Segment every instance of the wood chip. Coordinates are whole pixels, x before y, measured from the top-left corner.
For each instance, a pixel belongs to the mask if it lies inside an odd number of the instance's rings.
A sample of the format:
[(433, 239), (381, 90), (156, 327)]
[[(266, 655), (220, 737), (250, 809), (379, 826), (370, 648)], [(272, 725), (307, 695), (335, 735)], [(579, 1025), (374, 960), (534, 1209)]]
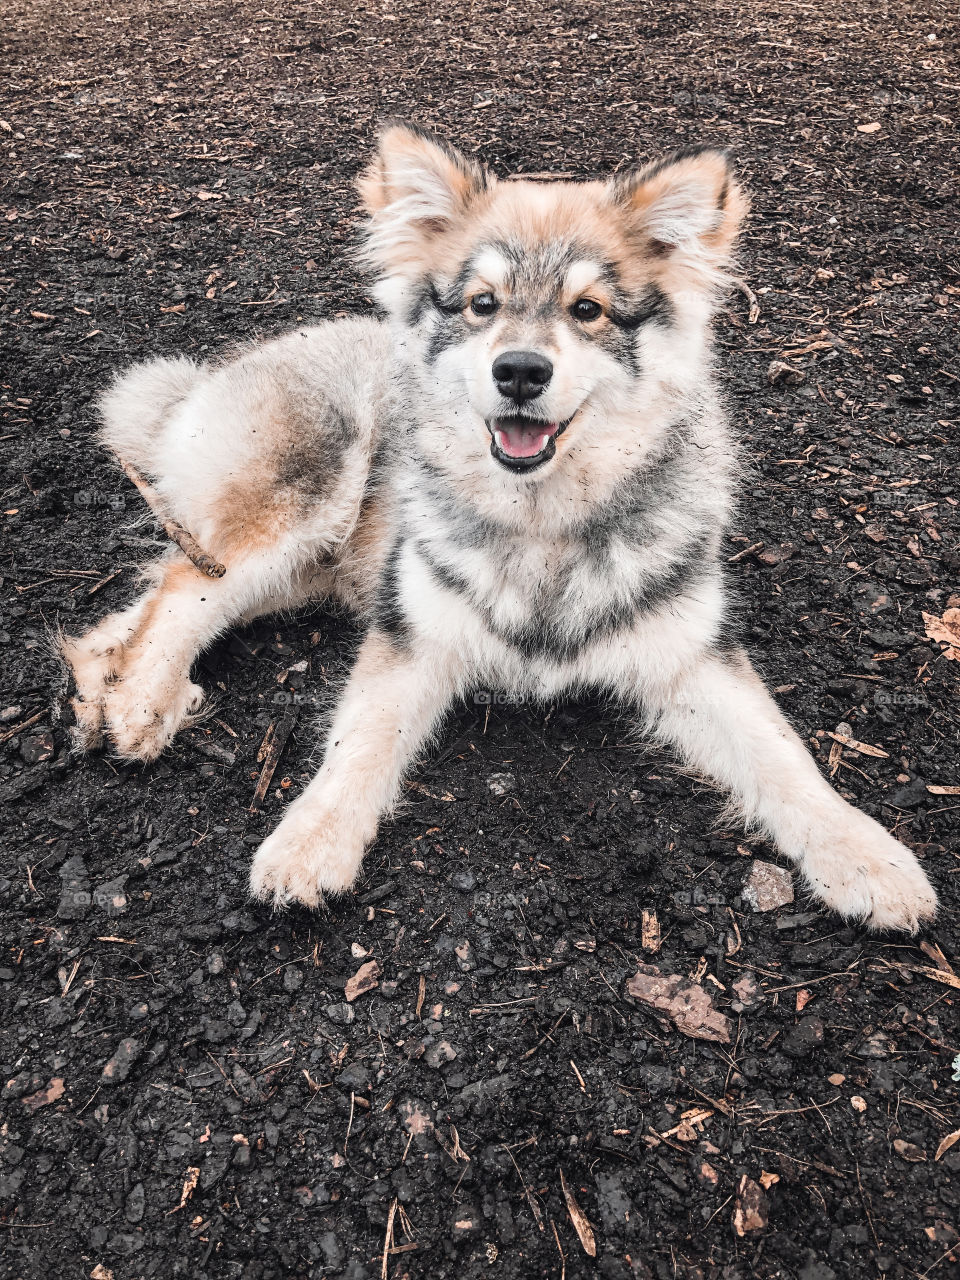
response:
[(948, 608), (941, 617), (923, 612), (922, 615), (925, 625), (926, 638), (947, 646), (941, 656), (949, 660), (960, 661), (960, 608)]
[(651, 953), (656, 953), (660, 949), (662, 940), (660, 927), (656, 911), (649, 909), (643, 909), (641, 919), (641, 941), (642, 949)]
[(843, 747), (865, 755), (877, 758), (889, 758), (889, 753), (876, 746), (863, 743), (849, 736), (826, 731), (826, 736), (832, 739)]
[(47, 1086), (37, 1092), (22, 1099), (24, 1107), (32, 1113), (43, 1107), (58, 1101), (64, 1095), (65, 1089), (63, 1078), (56, 1077), (51, 1079)]
[(298, 710), (294, 704), (286, 708), (280, 721), (269, 726), (258, 752), (257, 760), (262, 766), (250, 808), (251, 813), (257, 811), (264, 799), (288, 739), (296, 722)]
[(581, 1244), (586, 1254), (592, 1258), (596, 1257), (596, 1240), (591, 1224), (579, 1206), (561, 1168), (560, 1173), (562, 1191), (570, 1217)]
[(181, 1197), (177, 1209), (182, 1210), (192, 1196), (198, 1184), (200, 1173), (200, 1168), (191, 1166), (187, 1170), (181, 1193)]
[(679, 1032), (692, 1038), (716, 1042), (731, 1043), (731, 1020), (715, 1009), (709, 996), (702, 987), (681, 975), (665, 975), (652, 966), (644, 965), (626, 984), (628, 994), (647, 1004), (670, 1020)]
[(364, 963), (352, 977), (347, 980), (345, 987), (345, 998), (347, 1002), (352, 1002), (364, 994), (375, 989), (379, 984), (380, 967), (376, 958)]

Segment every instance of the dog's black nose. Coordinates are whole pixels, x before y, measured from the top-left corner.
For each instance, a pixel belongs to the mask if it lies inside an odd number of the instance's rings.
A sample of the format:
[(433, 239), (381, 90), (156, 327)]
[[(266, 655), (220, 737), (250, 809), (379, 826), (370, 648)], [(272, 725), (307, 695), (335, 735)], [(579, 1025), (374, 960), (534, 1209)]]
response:
[(552, 363), (544, 356), (534, 351), (508, 351), (498, 356), (492, 366), (492, 373), (498, 389), (503, 396), (518, 402), (529, 400), (539, 395), (551, 380), (553, 369)]

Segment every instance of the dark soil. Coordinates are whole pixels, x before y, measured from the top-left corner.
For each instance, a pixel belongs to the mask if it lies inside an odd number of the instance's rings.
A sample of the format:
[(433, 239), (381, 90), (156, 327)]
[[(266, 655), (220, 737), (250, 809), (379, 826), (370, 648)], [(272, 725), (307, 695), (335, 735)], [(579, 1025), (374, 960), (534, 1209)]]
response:
[[(488, 0), (429, 9), (401, 0), (349, 5), (108, 1), (63, 6), (7, 0), (0, 136), (3, 499), (2, 964), (0, 1271), (3, 1277), (351, 1277), (947, 1277), (958, 1263), (960, 1143), (934, 1156), (960, 1124), (956, 1078), (960, 794), (958, 772), (957, 671), (923, 621), (958, 605), (957, 321), (957, 28), (948, 6), (781, 3), (515, 6)], [(150, 352), (213, 352), (223, 343), (370, 306), (349, 254), (357, 222), (351, 180), (385, 114), (431, 125), (499, 170), (597, 175), (701, 138), (731, 145), (756, 199), (743, 259), (762, 311), (752, 326), (740, 294), (718, 321), (718, 350), (737, 421), (754, 462), (729, 554), (737, 560), (753, 653), (826, 769), (838, 724), (885, 756), (833, 749), (836, 785), (918, 850), (943, 899), (942, 917), (924, 943), (869, 937), (803, 902), (757, 914), (740, 895), (752, 856), (775, 861), (773, 851), (717, 824), (716, 798), (631, 742), (627, 725), (603, 707), (468, 705), (457, 714), (368, 858), (359, 890), (326, 914), (273, 915), (244, 897), (249, 855), (309, 774), (316, 747), (312, 710), (345, 669), (357, 634), (323, 612), (237, 632), (204, 658), (199, 678), (217, 697), (215, 715), (150, 768), (72, 757), (49, 709), (58, 680), (50, 629), (80, 630), (131, 597), (137, 563), (157, 544), (136, 493), (93, 447), (90, 398), (113, 369)], [(689, 1039), (625, 991), (639, 964), (697, 979), (734, 1026), (730, 1045)], [(249, 812), (264, 731), (292, 705), (300, 714), (261, 813)], [(379, 986), (348, 1004), (344, 984), (371, 957), (380, 963)], [(595, 1263), (579, 1243), (560, 1177), (596, 1234)], [(657, 914), (662, 947), (642, 948), (641, 911)], [(767, 382), (774, 359), (804, 375)]]

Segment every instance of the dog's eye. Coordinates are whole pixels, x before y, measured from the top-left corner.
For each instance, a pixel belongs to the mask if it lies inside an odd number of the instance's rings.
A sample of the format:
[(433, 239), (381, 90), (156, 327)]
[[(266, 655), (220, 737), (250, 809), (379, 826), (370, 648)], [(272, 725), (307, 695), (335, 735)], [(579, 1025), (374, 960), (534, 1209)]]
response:
[(602, 308), (598, 302), (588, 298), (581, 298), (571, 306), (570, 311), (574, 318), (582, 322), (587, 322), (595, 320), (602, 314)]
[(470, 308), (475, 315), (482, 317), (491, 316), (498, 310), (499, 304), (492, 293), (485, 292), (474, 296), (470, 301)]

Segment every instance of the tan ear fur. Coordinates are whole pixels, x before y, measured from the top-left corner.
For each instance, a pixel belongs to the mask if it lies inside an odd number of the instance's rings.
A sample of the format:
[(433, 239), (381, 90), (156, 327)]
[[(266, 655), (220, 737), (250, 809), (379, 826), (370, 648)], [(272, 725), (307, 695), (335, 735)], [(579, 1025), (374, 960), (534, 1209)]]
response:
[(636, 228), (645, 238), (652, 252), (665, 256), (684, 250), (693, 251), (711, 267), (720, 267), (729, 259), (737, 233), (749, 208), (749, 200), (734, 175), (727, 154), (712, 148), (696, 148), (679, 152), (643, 169), (630, 172), (613, 180), (609, 187), (614, 199), (631, 214)]
[(488, 190), (494, 181), (483, 168), (451, 147), (410, 126), (396, 124), (389, 126), (380, 134), (378, 152), (356, 185), (370, 219), (365, 254), (368, 262), (381, 272), (415, 273), (430, 259), (433, 242), (461, 219), (475, 199)]

